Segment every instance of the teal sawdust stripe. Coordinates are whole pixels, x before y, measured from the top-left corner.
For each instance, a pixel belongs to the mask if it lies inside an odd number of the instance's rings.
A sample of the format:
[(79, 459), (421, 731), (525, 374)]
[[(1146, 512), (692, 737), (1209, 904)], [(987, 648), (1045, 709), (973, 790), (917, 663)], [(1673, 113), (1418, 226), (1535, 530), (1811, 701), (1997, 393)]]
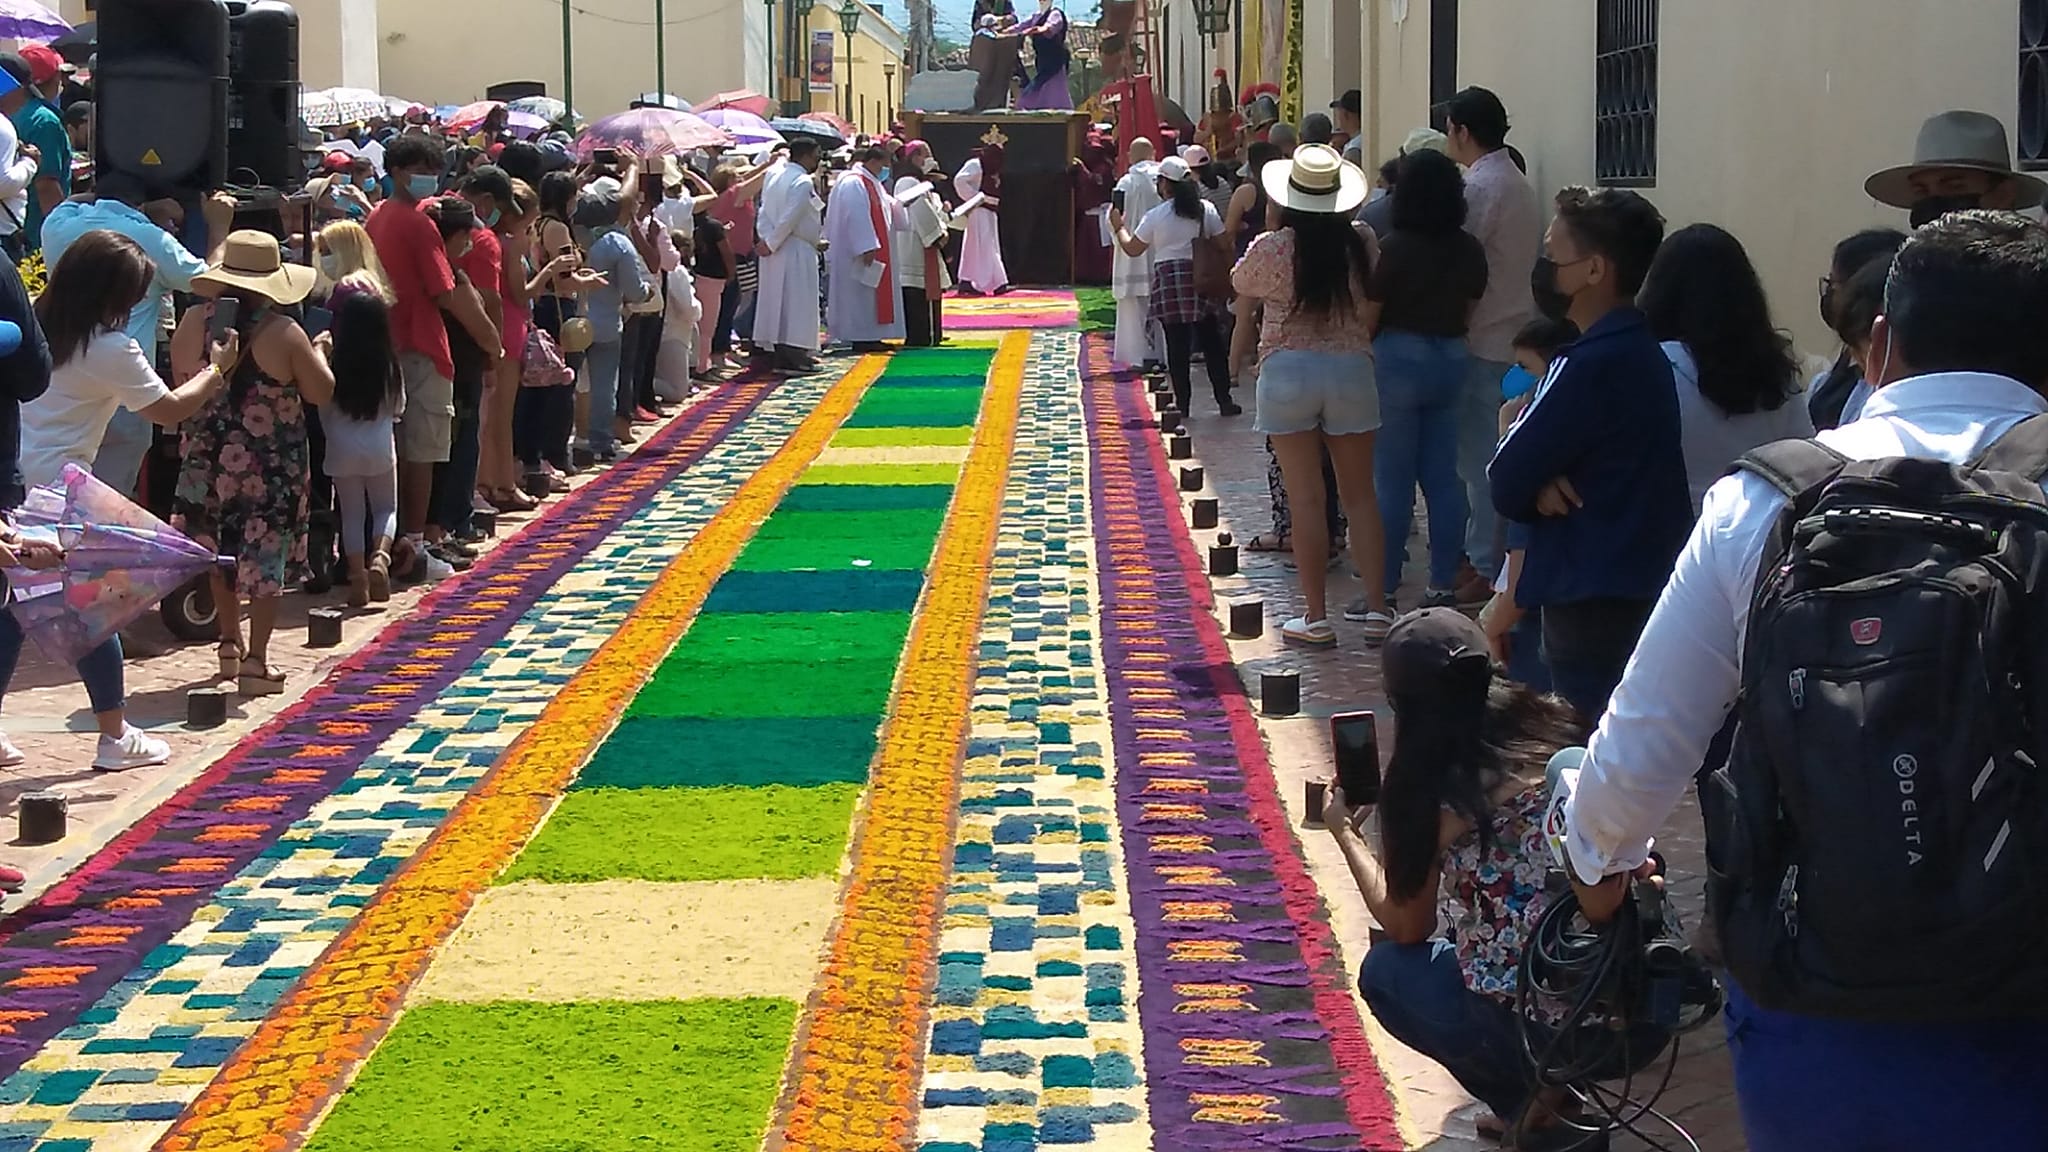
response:
[[(501, 882), (527, 879), (558, 883), (622, 877), (661, 881), (803, 876), (829, 873), (840, 861), (854, 806), (864, 784), (957, 469), (898, 465), (816, 465), (765, 521), (734, 566), (720, 577), (691, 627), (626, 709), (626, 715)], [(994, 349), (899, 354), (851, 415), (846, 427), (878, 430), (862, 436), (863, 448), (885, 452), (896, 429), (910, 448), (927, 439), (918, 429), (973, 429)]]

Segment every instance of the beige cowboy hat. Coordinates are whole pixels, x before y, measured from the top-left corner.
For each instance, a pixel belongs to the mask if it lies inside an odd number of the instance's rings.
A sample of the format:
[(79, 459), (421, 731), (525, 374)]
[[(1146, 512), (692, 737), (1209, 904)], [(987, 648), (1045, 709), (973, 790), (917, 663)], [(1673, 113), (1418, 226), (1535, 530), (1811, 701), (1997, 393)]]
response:
[(1271, 162), (1260, 172), (1260, 180), (1269, 197), (1284, 207), (1311, 213), (1340, 214), (1355, 211), (1367, 198), (1368, 183), (1362, 170), (1343, 159), (1337, 151), (1322, 143), (1298, 146), (1289, 163)]
[(255, 230), (240, 230), (231, 233), (226, 242), (220, 262), (193, 279), (194, 285), (246, 289), (260, 294), (279, 304), (294, 304), (304, 299), (314, 287), (317, 272), (309, 266), (284, 264), (278, 240), (270, 234)]
[(1916, 141), (1913, 162), (1879, 171), (1866, 180), (1866, 192), (1874, 199), (1897, 208), (1910, 209), (1921, 196), (1910, 181), (1913, 175), (1931, 170), (1960, 169), (1982, 171), (2015, 181), (2018, 187), (2014, 208), (2036, 207), (2048, 194), (2048, 182), (2014, 170), (2005, 127), (1996, 117), (1977, 111), (1957, 110), (1941, 113), (1924, 121)]

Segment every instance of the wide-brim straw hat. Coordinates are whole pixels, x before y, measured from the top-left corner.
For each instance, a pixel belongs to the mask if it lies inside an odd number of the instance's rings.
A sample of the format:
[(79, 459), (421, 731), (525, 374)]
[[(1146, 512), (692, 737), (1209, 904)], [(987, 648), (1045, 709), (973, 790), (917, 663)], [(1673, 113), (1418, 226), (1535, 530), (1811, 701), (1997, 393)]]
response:
[(1985, 172), (2017, 182), (2018, 189), (2013, 208), (2031, 208), (2048, 199), (2048, 184), (2031, 175), (2014, 170), (2004, 124), (1995, 117), (1981, 112), (1959, 110), (1941, 113), (1924, 122), (1917, 137), (1913, 162), (1879, 171), (1868, 178), (1865, 189), (1872, 198), (1896, 208), (1911, 209), (1923, 195), (1911, 184), (1913, 175), (1930, 171), (1965, 169)]
[(1326, 145), (1308, 144), (1297, 147), (1289, 163), (1275, 162), (1267, 164), (1260, 173), (1261, 184), (1271, 199), (1285, 208), (1314, 213), (1341, 214), (1355, 211), (1368, 196), (1368, 182), (1362, 170), (1342, 158), (1341, 154)]
[(256, 292), (279, 304), (294, 304), (303, 300), (313, 289), (317, 274), (312, 267), (283, 263), (279, 241), (268, 233), (255, 230), (240, 230), (231, 233), (226, 242), (220, 262), (193, 279), (194, 285), (238, 288)]

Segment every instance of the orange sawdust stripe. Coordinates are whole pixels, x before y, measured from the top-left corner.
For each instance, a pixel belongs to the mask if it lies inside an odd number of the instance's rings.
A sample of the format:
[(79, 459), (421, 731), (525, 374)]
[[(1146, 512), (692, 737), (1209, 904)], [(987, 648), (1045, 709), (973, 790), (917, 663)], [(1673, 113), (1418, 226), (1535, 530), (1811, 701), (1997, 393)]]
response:
[(886, 365), (885, 359), (868, 356), (832, 387), (793, 435), (682, 550), (623, 623), (513, 743), (490, 776), (467, 796), (413, 861), (382, 890), (297, 984), (155, 1146), (158, 1151), (265, 1152), (297, 1146), (391, 1025), (407, 990), (425, 971), (435, 951), (456, 929), (475, 897), (527, 842), (555, 801), (615, 724), (620, 713), (687, 628), (712, 589), (773, 509), (821, 453)]
[(974, 663), (1013, 442), (1030, 337), (1013, 331), (1003, 339), (993, 365), (978, 428), (937, 552), (873, 769), (867, 809), (834, 939), (785, 1080), (784, 1152), (902, 1152), (914, 1137), (917, 1081), (943, 897), (953, 841), (959, 762), (966, 736)]

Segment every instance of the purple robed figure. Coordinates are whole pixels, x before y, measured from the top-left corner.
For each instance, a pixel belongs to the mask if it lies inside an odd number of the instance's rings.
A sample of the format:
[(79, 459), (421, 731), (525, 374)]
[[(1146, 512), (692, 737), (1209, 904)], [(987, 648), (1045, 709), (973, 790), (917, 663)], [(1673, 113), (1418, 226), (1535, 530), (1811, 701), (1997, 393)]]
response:
[(1018, 107), (1023, 110), (1070, 110), (1073, 106), (1068, 82), (1069, 54), (1067, 46), (1068, 24), (1063, 12), (1050, 0), (1039, 0), (1039, 12), (1016, 25), (1009, 31), (1029, 35), (1033, 46), (1036, 73), (1020, 92)]

